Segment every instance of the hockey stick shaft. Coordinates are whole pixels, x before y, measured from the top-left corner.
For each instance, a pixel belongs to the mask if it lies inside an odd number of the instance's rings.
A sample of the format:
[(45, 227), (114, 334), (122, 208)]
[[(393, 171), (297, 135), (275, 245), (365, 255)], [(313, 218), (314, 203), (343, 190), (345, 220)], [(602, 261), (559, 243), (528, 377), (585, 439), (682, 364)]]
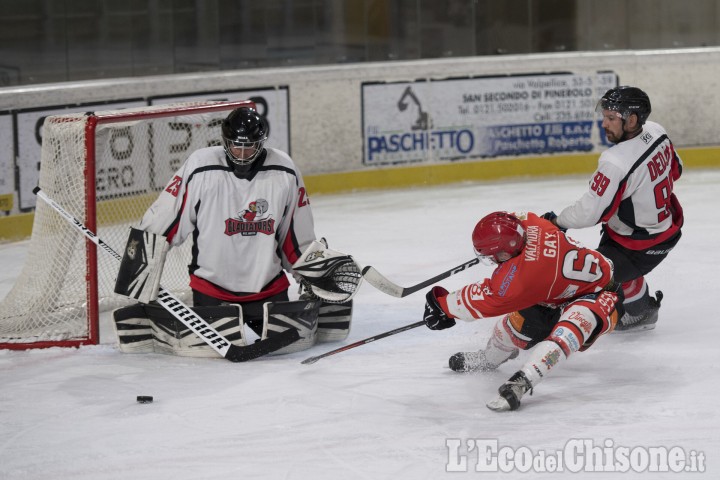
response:
[[(250, 360), (266, 354), (288, 345), (300, 338), (296, 329), (290, 329), (263, 341), (245, 347), (234, 345), (212, 327), (201, 317), (167, 290), (160, 286), (157, 302), (178, 320), (223, 357), (234, 362), (240, 362)], [(38, 187), (32, 191), (39, 197), (100, 248), (118, 261), (122, 261), (122, 257), (114, 250), (81, 222), (64, 209)]]
[(463, 271), (479, 263), (479, 259), (475, 258), (460, 265), (411, 287), (402, 287), (389, 280), (372, 266), (367, 266), (362, 270), (363, 278), (374, 287), (382, 292), (395, 297), (401, 298), (416, 292), (434, 284), (444, 279)]
[(420, 321), (415, 323), (376, 335), (345, 346), (325, 353), (318, 356), (310, 357), (301, 362), (303, 364), (312, 364), (323, 358), (339, 353), (364, 345), (389, 336), (404, 332), (411, 329), (424, 325), (425, 321)]

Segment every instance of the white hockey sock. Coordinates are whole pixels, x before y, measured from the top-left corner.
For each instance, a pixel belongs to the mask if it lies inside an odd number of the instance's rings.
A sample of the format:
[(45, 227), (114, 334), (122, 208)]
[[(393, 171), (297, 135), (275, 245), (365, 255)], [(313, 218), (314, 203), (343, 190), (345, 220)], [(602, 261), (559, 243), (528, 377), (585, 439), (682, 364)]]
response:
[(544, 340), (536, 345), (527, 361), (521, 369), (533, 387), (536, 387), (554, 367), (567, 358), (560, 346), (555, 342), (548, 340)]
[(497, 322), (493, 330), (493, 336), (490, 338), (484, 351), (487, 361), (495, 365), (499, 365), (506, 361), (518, 348), (513, 341), (514, 331), (509, 323), (509, 317), (507, 315)]
[(534, 387), (558, 365), (579, 349), (588, 339), (597, 326), (598, 320), (590, 309), (584, 306), (570, 306), (561, 316), (557, 324), (547, 339), (537, 344), (522, 369), (526, 376)]

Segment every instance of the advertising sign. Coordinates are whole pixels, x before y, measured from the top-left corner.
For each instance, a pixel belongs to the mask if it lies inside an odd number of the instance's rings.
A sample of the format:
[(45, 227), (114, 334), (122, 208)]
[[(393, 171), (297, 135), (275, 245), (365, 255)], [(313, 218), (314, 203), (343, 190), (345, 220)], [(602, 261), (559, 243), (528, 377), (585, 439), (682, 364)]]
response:
[(583, 75), (569, 73), (475, 78), (386, 84), (362, 84), (364, 165), (372, 165), (424, 161), (593, 151), (602, 145), (598, 117), (594, 110), (599, 97), (617, 83), (617, 75), (611, 72)]

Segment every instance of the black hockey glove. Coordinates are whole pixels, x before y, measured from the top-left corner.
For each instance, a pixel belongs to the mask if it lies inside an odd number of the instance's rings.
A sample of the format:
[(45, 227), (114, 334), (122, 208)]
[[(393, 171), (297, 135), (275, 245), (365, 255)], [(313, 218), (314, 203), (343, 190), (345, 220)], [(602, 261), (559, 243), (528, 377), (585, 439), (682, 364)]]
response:
[(440, 330), (452, 327), (456, 324), (455, 320), (451, 318), (444, 312), (439, 303), (437, 297), (447, 295), (448, 291), (444, 288), (439, 286), (435, 286), (426, 294), (426, 302), (424, 314), (424, 321), (427, 327), (432, 330)]
[(557, 214), (553, 211), (549, 211), (542, 215), (542, 219), (543, 218), (549, 221), (559, 228), (562, 232), (567, 232), (567, 229), (559, 226), (556, 222)]

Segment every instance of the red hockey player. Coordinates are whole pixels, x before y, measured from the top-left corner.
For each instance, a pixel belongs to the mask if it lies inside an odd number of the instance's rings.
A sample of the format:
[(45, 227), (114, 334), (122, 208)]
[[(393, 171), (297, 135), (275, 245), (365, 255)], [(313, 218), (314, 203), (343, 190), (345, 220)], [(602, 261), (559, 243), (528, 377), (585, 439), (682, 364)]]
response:
[(573, 353), (587, 349), (602, 335), (612, 331), (618, 319), (618, 308), (622, 309), (618, 292), (619, 286), (613, 279), (613, 264), (597, 251), (581, 246), (550, 222), (532, 213), (525, 215), (495, 212), (480, 219), (473, 232), (472, 238), (476, 255), (485, 263), (498, 265), (490, 277), (451, 293), (438, 285), (427, 293), (424, 320), (429, 329), (437, 330), (455, 326), (455, 319), (469, 321), (504, 315), (497, 323), (485, 349), (477, 352), (459, 352), (449, 359), (450, 368), (455, 371), (491, 371), (506, 361), (517, 356), (520, 349), (533, 350), (528, 360), (499, 390), (499, 396), (487, 403), (488, 408), (498, 411), (517, 409), (524, 394), (530, 391), (556, 367)]

